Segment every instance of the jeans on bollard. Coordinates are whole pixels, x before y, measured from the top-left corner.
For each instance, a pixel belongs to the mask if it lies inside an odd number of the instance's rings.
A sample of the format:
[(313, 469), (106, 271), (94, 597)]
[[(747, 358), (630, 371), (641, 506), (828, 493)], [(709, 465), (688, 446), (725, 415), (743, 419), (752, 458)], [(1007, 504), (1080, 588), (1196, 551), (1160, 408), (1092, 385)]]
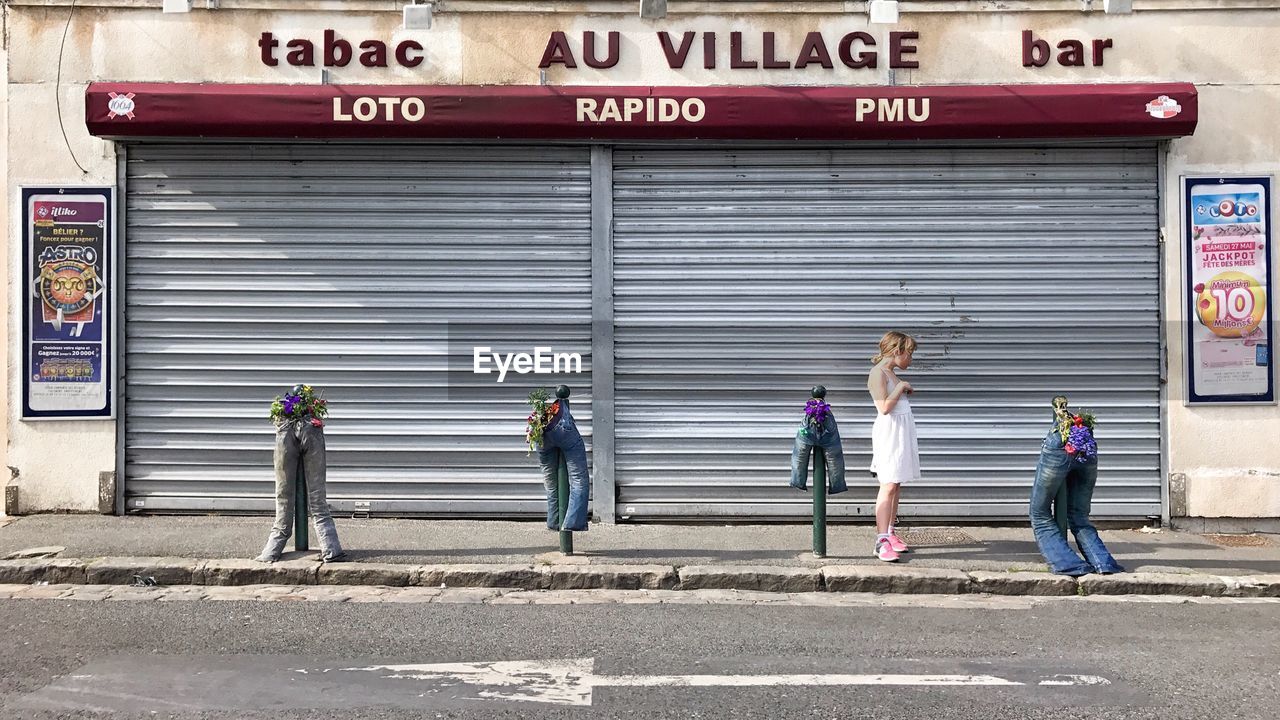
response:
[(823, 423), (822, 427), (815, 431), (803, 426), (797, 431), (793, 447), (792, 461), (791, 486), (802, 491), (807, 489), (811, 448), (815, 446), (822, 448), (825, 456), (825, 466), (829, 495), (846, 491), (845, 466), (838, 428), (833, 414), (829, 414)]
[[(547, 500), (547, 527), (552, 530), (573, 531), (584, 531), (588, 529), (588, 503), (590, 488), (590, 481), (584, 442), (571, 415), (568, 399), (559, 399), (560, 409), (544, 432), (539, 453), (539, 459)], [(570, 490), (563, 526), (558, 522), (559, 512), (557, 499), (559, 452), (563, 452), (567, 465)]]
[(300, 458), (306, 486), (307, 503), (321, 548), (321, 560), (335, 560), (344, 555), (327, 500), (326, 483), (325, 439), (323, 430), (310, 424), (309, 420), (295, 420), (281, 425), (277, 430), (274, 458), (276, 481), (276, 512), (275, 521), (267, 542), (258, 560), (272, 562), (280, 558), (293, 531), (295, 495)]
[[(1116, 573), (1124, 570), (1110, 554), (1089, 519), (1090, 507), (1098, 472), (1097, 457), (1081, 463), (1064, 452), (1062, 441), (1057, 431), (1052, 429), (1043, 441), (1030, 503), (1030, 518), (1036, 540), (1042, 554), (1054, 573), (1073, 576), (1095, 573)], [(1064, 483), (1067, 489), (1067, 516), (1068, 526), (1085, 558), (1083, 559), (1073, 551), (1055, 519), (1052, 504)]]

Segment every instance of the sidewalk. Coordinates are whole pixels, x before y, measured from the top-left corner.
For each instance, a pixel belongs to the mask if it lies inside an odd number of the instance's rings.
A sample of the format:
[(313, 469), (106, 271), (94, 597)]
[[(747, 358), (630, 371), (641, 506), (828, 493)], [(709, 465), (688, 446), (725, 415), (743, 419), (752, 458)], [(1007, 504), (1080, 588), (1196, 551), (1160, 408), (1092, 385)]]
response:
[[(557, 535), (534, 522), (391, 519), (338, 519), (338, 529), (352, 562), (323, 566), (309, 560), (317, 553), (286, 553), (286, 561), (274, 567), (247, 562), (261, 549), (271, 522), (266, 517), (40, 515), (0, 519), (0, 557), (35, 547), (61, 546), (56, 558), (78, 561), (82, 569), (71, 574), (95, 581), (82, 567), (147, 567), (164, 557), (194, 584), (241, 584), (273, 577), (287, 582), (344, 584), (517, 585), (531, 589), (559, 586), (600, 587), (735, 587), (739, 589), (846, 589), (897, 592), (986, 592), (995, 579), (1016, 580), (1015, 587), (1071, 595), (1081, 588), (1121, 595), (1129, 586), (1147, 594), (1171, 584), (1191, 587), (1174, 594), (1232, 594), (1243, 585), (1253, 588), (1244, 594), (1280, 596), (1280, 536), (1264, 535), (1223, 538), (1171, 531), (1106, 530), (1101, 533), (1115, 556), (1131, 572), (1079, 583), (1047, 574), (1028, 527), (907, 527), (902, 535), (914, 550), (892, 568), (870, 557), (874, 529), (864, 525), (832, 525), (828, 533), (828, 558), (818, 560), (810, 553), (810, 525), (592, 525), (589, 532), (575, 534), (575, 556), (565, 557), (557, 552)], [(0, 576), (31, 578), (14, 570), (19, 560), (0, 561)], [(623, 565), (632, 568), (627, 580), (618, 580)], [(880, 578), (873, 582), (847, 580), (851, 578)], [(95, 577), (116, 577), (100, 570)], [(99, 558), (116, 558), (104, 566)]]

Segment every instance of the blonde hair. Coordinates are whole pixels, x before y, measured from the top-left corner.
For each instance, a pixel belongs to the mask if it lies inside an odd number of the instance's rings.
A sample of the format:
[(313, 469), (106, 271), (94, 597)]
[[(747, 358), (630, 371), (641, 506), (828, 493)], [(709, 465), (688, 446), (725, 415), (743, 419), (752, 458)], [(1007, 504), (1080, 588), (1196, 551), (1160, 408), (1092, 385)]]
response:
[(913, 353), (917, 347), (917, 343), (915, 339), (908, 335), (899, 331), (888, 331), (881, 339), (879, 345), (879, 351), (871, 360), (872, 364), (877, 364), (886, 358), (895, 355)]

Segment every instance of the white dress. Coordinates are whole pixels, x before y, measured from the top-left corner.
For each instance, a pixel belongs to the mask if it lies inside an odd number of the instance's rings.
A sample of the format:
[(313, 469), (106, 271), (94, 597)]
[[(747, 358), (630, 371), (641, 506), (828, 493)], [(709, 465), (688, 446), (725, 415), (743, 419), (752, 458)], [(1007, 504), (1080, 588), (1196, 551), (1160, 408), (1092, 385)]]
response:
[[(877, 414), (872, 431), (872, 461), (870, 469), (881, 483), (901, 483), (920, 479), (918, 442), (916, 427), (908, 396), (902, 394), (889, 414)], [(893, 374), (886, 371), (887, 377), (887, 390), (891, 393), (898, 383)]]

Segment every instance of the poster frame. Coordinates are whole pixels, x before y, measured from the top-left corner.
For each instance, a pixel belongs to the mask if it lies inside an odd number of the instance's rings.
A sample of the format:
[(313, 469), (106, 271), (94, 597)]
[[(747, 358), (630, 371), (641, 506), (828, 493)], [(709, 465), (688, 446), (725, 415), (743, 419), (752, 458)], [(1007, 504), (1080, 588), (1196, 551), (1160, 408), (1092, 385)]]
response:
[[(112, 420), (116, 418), (115, 355), (116, 350), (115, 325), (115, 262), (117, 254), (116, 187), (108, 185), (19, 185), (22, 255), (21, 273), (18, 280), (21, 290), (21, 318), (22, 365), (20, 369), (22, 378), (21, 419), (25, 421), (83, 419), (99, 419)], [(35, 238), (30, 199), (42, 195), (60, 195), (70, 198), (101, 199), (104, 203), (102, 276), (107, 280), (102, 297), (101, 377), (106, 390), (104, 407), (94, 409), (39, 410), (31, 408), (31, 362), (35, 340), (31, 321), (34, 299), (31, 288), (35, 270), (33, 253)]]
[[(1180, 288), (1184, 325), (1186, 398), (1184, 404), (1188, 406), (1221, 405), (1277, 405), (1273, 285), (1274, 268), (1272, 263), (1273, 221), (1276, 216), (1272, 195), (1273, 175), (1182, 175), (1181, 180), (1181, 216), (1183, 281)], [(1194, 339), (1194, 328), (1198, 320), (1194, 302), (1195, 294), (1192, 192), (1197, 187), (1219, 185), (1259, 185), (1262, 189), (1266, 217), (1264, 218), (1262, 260), (1264, 268), (1262, 280), (1265, 297), (1264, 324), (1268, 353), (1267, 389), (1264, 393), (1244, 394), (1223, 394), (1201, 393), (1196, 389), (1195, 368), (1198, 361)]]

